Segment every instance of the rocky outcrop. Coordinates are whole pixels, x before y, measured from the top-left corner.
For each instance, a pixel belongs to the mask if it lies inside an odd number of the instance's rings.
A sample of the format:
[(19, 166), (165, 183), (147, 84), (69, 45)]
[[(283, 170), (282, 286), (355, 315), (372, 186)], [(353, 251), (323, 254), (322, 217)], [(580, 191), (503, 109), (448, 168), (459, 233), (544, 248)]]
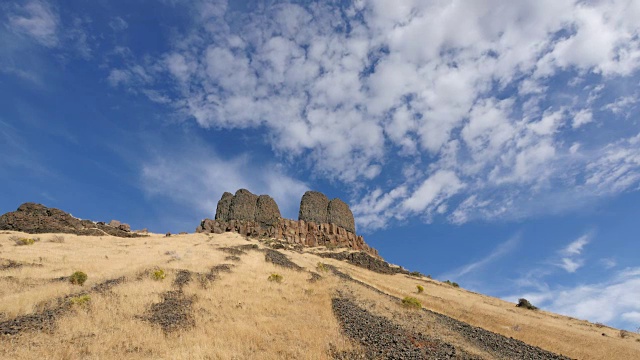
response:
[(110, 235), (120, 237), (138, 237), (142, 235), (130, 232), (130, 226), (115, 220), (108, 225), (103, 222), (94, 222), (90, 220), (84, 220), (76, 218), (69, 214), (61, 210), (34, 203), (24, 203), (14, 212), (10, 212), (0, 216), (0, 230), (20, 231), (33, 234), (42, 233), (66, 233), (80, 235), (88, 235), (97, 236)]
[(307, 222), (324, 223), (329, 223), (328, 211), (329, 199), (322, 193), (314, 191), (306, 191), (301, 200), (299, 214), (299, 219)]
[(351, 232), (334, 224), (323, 223), (319, 224), (302, 220), (293, 220), (280, 218), (274, 225), (268, 226), (264, 226), (256, 221), (233, 220), (225, 221), (206, 219), (202, 221), (196, 232), (201, 233), (215, 233), (220, 234), (226, 232), (234, 232), (246, 236), (260, 238), (273, 238), (283, 240), (292, 244), (298, 244), (310, 247), (320, 246), (346, 248), (353, 250), (361, 250), (373, 256), (378, 257), (377, 251), (366, 244), (362, 236), (358, 236)]
[(257, 200), (256, 210), (255, 215), (255, 221), (264, 226), (274, 226), (281, 217), (281, 215), (278, 206), (273, 198), (267, 195), (260, 195)]
[(218, 203), (215, 216), (215, 220), (225, 222), (232, 220), (239, 220), (259, 223), (263, 226), (273, 226), (281, 216), (279, 209), (274, 199), (267, 195), (262, 195), (258, 196), (245, 189), (239, 189), (234, 196), (226, 191)]
[(214, 233), (235, 232), (246, 236), (278, 239), (293, 244), (298, 244), (311, 247), (318, 246), (338, 247), (364, 251), (372, 256), (379, 257), (377, 251), (366, 244), (362, 236), (356, 236), (354, 217), (347, 204), (337, 198), (330, 201), (324, 194), (313, 191), (306, 192), (302, 198), (300, 205), (299, 220), (281, 219), (279, 208), (273, 199), (266, 195), (257, 196), (245, 189), (239, 189), (234, 196), (226, 192), (218, 203), (215, 220), (207, 219), (202, 221), (196, 232), (205, 233)]
[(347, 204), (338, 198), (329, 201), (325, 195), (319, 192), (313, 191), (307, 191), (303, 196), (301, 200), (299, 214), (299, 220), (309, 222), (335, 224), (355, 234), (355, 221), (352, 213)]
[(349, 207), (346, 203), (339, 199), (335, 198), (329, 202), (328, 207), (328, 223), (335, 224), (346, 229), (348, 231), (355, 233), (355, 222), (354, 217)]
[(255, 220), (258, 196), (253, 194), (245, 189), (241, 189), (236, 192), (231, 202), (229, 214), (229, 219), (240, 220), (244, 220), (251, 221)]
[(220, 200), (217, 205), (215, 220), (219, 220), (226, 221), (230, 220), (230, 208), (234, 195), (228, 192), (224, 192)]

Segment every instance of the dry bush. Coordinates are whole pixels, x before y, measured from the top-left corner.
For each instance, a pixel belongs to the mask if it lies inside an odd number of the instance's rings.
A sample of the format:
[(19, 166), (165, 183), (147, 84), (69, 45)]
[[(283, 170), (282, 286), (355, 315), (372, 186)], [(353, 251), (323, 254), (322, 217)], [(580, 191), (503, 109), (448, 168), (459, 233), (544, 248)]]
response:
[(65, 240), (64, 236), (60, 235), (53, 235), (49, 240), (49, 242), (56, 243), (64, 243), (65, 241)]
[(81, 271), (75, 271), (69, 278), (70, 283), (75, 285), (79, 285), (82, 286), (88, 278), (87, 274)]

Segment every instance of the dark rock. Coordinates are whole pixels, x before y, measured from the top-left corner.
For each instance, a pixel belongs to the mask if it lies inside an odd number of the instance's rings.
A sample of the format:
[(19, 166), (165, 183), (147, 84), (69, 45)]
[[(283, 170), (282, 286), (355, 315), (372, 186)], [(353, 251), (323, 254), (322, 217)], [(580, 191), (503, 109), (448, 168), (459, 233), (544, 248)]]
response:
[(326, 258), (332, 258), (337, 260), (346, 261), (354, 265), (382, 274), (395, 274), (399, 273), (404, 274), (409, 274), (410, 272), (402, 267), (392, 266), (385, 261), (374, 257), (364, 252), (348, 252), (335, 253), (318, 253), (319, 256)]
[(231, 220), (230, 215), (230, 208), (234, 195), (228, 192), (224, 192), (222, 196), (218, 203), (215, 216), (215, 220), (227, 221)]
[(95, 223), (89, 220), (83, 220), (76, 218), (61, 210), (34, 203), (24, 203), (14, 212), (10, 212), (0, 216), (0, 230), (7, 230), (20, 231), (33, 234), (42, 233), (66, 233), (80, 235), (102, 236), (106, 234), (119, 237), (138, 237), (142, 235), (131, 233), (128, 225), (118, 223), (119, 227), (115, 227), (106, 225), (102, 222)]
[(249, 191), (245, 189), (239, 189), (236, 193), (231, 202), (230, 208), (230, 212), (229, 217), (233, 220), (243, 220), (254, 221), (255, 219), (258, 197), (258, 196), (253, 194)]
[(301, 200), (299, 214), (299, 220), (302, 220), (306, 222), (323, 223), (328, 223), (329, 218), (328, 214), (329, 200), (324, 194), (314, 191), (306, 191)]
[(273, 198), (267, 195), (260, 195), (257, 200), (256, 210), (255, 215), (255, 219), (260, 225), (267, 226), (273, 226), (277, 224), (278, 220), (281, 216), (278, 206)]
[(265, 261), (270, 262), (276, 265), (295, 270), (300, 271), (304, 269), (293, 262), (287, 257), (283, 254), (275, 250), (269, 249), (265, 249)]
[(346, 203), (339, 199), (335, 198), (329, 202), (328, 207), (328, 223), (335, 224), (355, 234), (355, 222), (354, 217), (349, 207)]

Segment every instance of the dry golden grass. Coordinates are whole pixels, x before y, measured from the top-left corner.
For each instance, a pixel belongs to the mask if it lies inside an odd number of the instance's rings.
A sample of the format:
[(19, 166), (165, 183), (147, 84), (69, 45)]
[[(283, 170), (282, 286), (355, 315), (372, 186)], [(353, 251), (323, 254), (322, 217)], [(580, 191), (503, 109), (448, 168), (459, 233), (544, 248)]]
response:
[[(26, 264), (22, 267), (0, 270), (0, 320), (36, 312), (54, 299), (88, 289), (105, 280), (125, 276), (127, 281), (106, 294), (90, 293), (91, 301), (87, 307), (75, 307), (71, 313), (60, 318), (53, 332), (26, 332), (16, 336), (0, 336), (0, 358), (5, 359), (281, 359), (326, 359), (330, 343), (340, 350), (348, 350), (354, 347), (342, 334), (331, 310), (331, 298), (338, 289), (354, 293), (368, 309), (426, 334), (433, 334), (469, 352), (487, 358), (491, 357), (455, 333), (438, 325), (422, 312), (409, 311), (388, 298), (325, 273), (323, 280), (312, 284), (307, 282), (310, 274), (280, 268), (265, 262), (263, 253), (250, 251), (237, 262), (224, 260), (228, 255), (219, 248), (252, 243), (235, 234), (210, 235), (200, 234), (165, 236), (153, 234), (146, 238), (83, 237), (64, 235), (64, 242), (51, 242), (52, 235), (39, 235), (41, 241), (29, 246), (16, 246), (8, 237), (22, 233), (0, 234), (0, 261), (7, 259)], [(640, 359), (640, 344), (637, 333), (621, 340), (618, 330), (542, 311), (531, 311), (515, 308), (513, 304), (425, 279), (419, 280), (402, 275), (380, 275), (333, 259), (320, 259), (314, 254), (282, 251), (297, 264), (315, 272), (318, 261), (335, 265), (352, 276), (398, 298), (417, 297), (425, 308), (548, 350), (579, 359)], [(159, 327), (141, 319), (152, 304), (161, 301), (161, 293), (174, 289), (171, 284), (179, 268), (206, 274), (211, 267), (224, 263), (233, 264), (232, 273), (220, 273), (218, 279), (204, 288), (195, 278), (184, 288), (185, 296), (195, 296), (192, 312), (195, 326), (167, 334)], [(83, 288), (53, 279), (69, 275), (77, 270), (85, 271), (89, 277)], [(168, 277), (161, 281), (152, 280), (150, 269), (163, 269)], [(283, 283), (268, 282), (267, 277), (276, 272), (284, 277)], [(415, 293), (418, 283), (425, 288), (422, 294)]]
[[(0, 294), (0, 312), (9, 318), (38, 311), (40, 302), (77, 292), (81, 289), (66, 282), (50, 283), (50, 279), (81, 269), (89, 275), (84, 290), (101, 281), (125, 275), (128, 280), (105, 295), (92, 293), (88, 307), (75, 307), (73, 313), (59, 318), (55, 332), (26, 332), (17, 336), (0, 336), (0, 358), (23, 359), (159, 359), (326, 359), (330, 343), (338, 349), (346, 350), (354, 348), (340, 333), (339, 325), (331, 313), (331, 299), (337, 280), (331, 278), (312, 284), (308, 283), (309, 274), (280, 268), (265, 262), (263, 253), (253, 251), (241, 257), (241, 261), (233, 263), (232, 273), (220, 273), (219, 278), (204, 288), (195, 278), (184, 288), (185, 296), (195, 296), (193, 311), (195, 326), (165, 335), (161, 328), (141, 319), (151, 304), (161, 301), (161, 294), (171, 289), (177, 268), (206, 274), (211, 266), (229, 262), (223, 259), (229, 255), (216, 249), (220, 247), (248, 244), (238, 235), (226, 234), (213, 237), (198, 235), (129, 239), (65, 236), (65, 243), (42, 243), (29, 247), (7, 246), (5, 236), (0, 234), (0, 258), (30, 263), (45, 254), (41, 267), (23, 267), (0, 272), (0, 278), (13, 286)], [(144, 270), (161, 268), (168, 274), (164, 280), (156, 281), (150, 275), (140, 276)], [(281, 274), (285, 280), (280, 284), (267, 281), (267, 277), (274, 272)]]
[[(618, 329), (597, 326), (588, 322), (540, 310), (534, 311), (518, 308), (514, 304), (495, 298), (453, 287), (441, 282), (424, 278), (418, 279), (403, 275), (383, 275), (374, 273), (343, 262), (325, 259), (325, 262), (340, 265), (353, 277), (373, 286), (386, 293), (398, 297), (413, 296), (420, 300), (424, 308), (497, 333), (520, 340), (547, 350), (577, 359), (640, 359), (640, 342), (636, 341), (640, 336), (636, 333), (625, 339), (620, 338)], [(418, 283), (424, 287), (424, 292), (418, 295), (415, 290)]]

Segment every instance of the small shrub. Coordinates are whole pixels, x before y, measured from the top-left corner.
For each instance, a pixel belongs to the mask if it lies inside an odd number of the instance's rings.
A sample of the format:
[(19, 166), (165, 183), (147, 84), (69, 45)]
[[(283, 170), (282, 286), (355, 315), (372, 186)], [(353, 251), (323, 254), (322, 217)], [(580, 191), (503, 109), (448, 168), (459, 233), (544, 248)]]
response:
[(64, 243), (65, 241), (65, 240), (64, 236), (59, 235), (55, 235), (51, 237), (49, 241), (55, 243)]
[(620, 338), (626, 338), (630, 336), (630, 333), (628, 331), (624, 330), (620, 330), (619, 334)]
[(420, 285), (418, 285), (416, 286), (418, 294), (422, 293), (423, 291), (424, 293), (424, 287)]
[(412, 276), (420, 278), (424, 276), (423, 274), (417, 271), (413, 271), (412, 273), (411, 271), (409, 275)]
[(595, 325), (596, 327), (601, 328), (605, 326), (605, 325), (599, 322), (596, 322)]
[(70, 298), (69, 300), (72, 305), (83, 306), (85, 306), (89, 303), (91, 299), (89, 295), (85, 294), (83, 295), (82, 295)]
[(402, 301), (403, 306), (407, 307), (408, 308), (413, 308), (418, 309), (422, 308), (422, 306), (419, 300), (415, 298), (411, 297), (405, 297)]
[(15, 243), (18, 246), (33, 245), (36, 241), (35, 239), (29, 238), (20, 238), (16, 237), (12, 239)]
[(152, 278), (157, 281), (159, 281), (165, 279), (166, 275), (164, 271), (161, 269), (156, 269), (152, 274)]
[(323, 272), (327, 272), (329, 269), (324, 263), (320, 262), (318, 262), (316, 268), (319, 271)]
[(432, 279), (432, 276), (429, 274), (425, 276), (429, 279)]
[(69, 282), (70, 280), (71, 284), (78, 285), (82, 286), (88, 278), (87, 274), (81, 271), (75, 271), (69, 278)]
[(273, 273), (268, 277), (268, 281), (273, 282), (281, 283), (283, 280), (283, 276), (279, 274), (275, 273)]
[(455, 282), (451, 282), (450, 280), (447, 280), (443, 282), (449, 285), (454, 287), (459, 288), (459, 284)]
[(520, 298), (516, 307), (520, 307), (531, 310), (537, 310), (538, 308), (530, 303), (527, 299), (523, 298)]

